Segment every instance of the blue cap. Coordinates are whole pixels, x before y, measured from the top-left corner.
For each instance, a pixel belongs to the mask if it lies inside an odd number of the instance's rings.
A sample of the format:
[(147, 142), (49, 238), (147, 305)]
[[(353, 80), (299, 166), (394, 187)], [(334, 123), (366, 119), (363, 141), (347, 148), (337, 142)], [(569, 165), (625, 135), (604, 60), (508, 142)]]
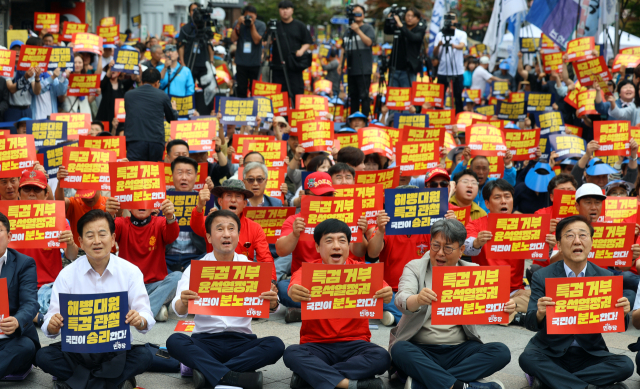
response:
[(22, 41), (18, 40), (13, 40), (15, 41), (12, 41), (9, 48), (11, 49), (12, 48), (15, 46), (22, 46), (24, 43)]
[(334, 132), (337, 133), (356, 133), (358, 132), (354, 129), (347, 126), (345, 126), (335, 130)]
[(540, 193), (544, 193), (548, 191), (548, 184), (555, 176), (549, 164), (541, 162), (539, 162), (531, 169), (530, 169), (525, 178), (525, 185), (533, 191)]
[(115, 49), (117, 46), (114, 44), (103, 44), (103, 48), (108, 48)]
[(560, 165), (576, 165), (578, 161), (576, 159), (570, 158), (566, 158), (560, 162)]
[(512, 122), (510, 122), (505, 125), (505, 129), (519, 129), (519, 127), (515, 124)]
[(623, 180), (616, 180), (608, 183), (605, 187), (605, 191), (607, 195), (609, 195), (609, 191), (614, 188), (619, 187), (624, 187), (626, 191), (628, 196), (632, 189), (633, 189), (630, 183), (627, 182)]
[(510, 69), (510, 65), (508, 61), (506, 60), (504, 60), (500, 63), (499, 68), (499, 69), (508, 70)]
[(586, 170), (586, 174), (590, 176), (606, 175), (610, 174), (614, 174), (619, 173), (615, 169), (598, 158), (592, 158), (588, 164)]
[(367, 116), (358, 111), (348, 116), (348, 119), (361, 118), (366, 120), (367, 118)]
[(344, 103), (342, 99), (341, 99), (336, 95), (328, 100), (328, 103), (340, 105), (344, 105)]
[(23, 117), (16, 121), (17, 122), (25, 121), (29, 121), (34, 120), (28, 117)]

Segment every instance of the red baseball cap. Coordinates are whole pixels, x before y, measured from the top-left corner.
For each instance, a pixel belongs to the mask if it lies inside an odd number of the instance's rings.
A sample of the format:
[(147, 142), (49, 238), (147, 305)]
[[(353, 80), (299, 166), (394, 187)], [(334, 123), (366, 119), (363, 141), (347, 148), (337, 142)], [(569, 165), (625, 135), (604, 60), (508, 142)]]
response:
[(75, 197), (77, 197), (86, 199), (93, 198), (95, 195), (95, 190), (85, 189), (78, 189), (76, 192)]
[(47, 187), (48, 179), (46, 175), (42, 172), (37, 170), (25, 170), (22, 174), (20, 181), (19, 188), (26, 186), (34, 186), (38, 187), (42, 189), (46, 189)]
[(330, 175), (324, 172), (315, 172), (308, 175), (305, 181), (306, 186), (311, 192), (311, 193), (317, 196), (320, 196), (330, 192), (336, 192), (332, 185), (332, 181)]
[(425, 183), (429, 182), (429, 181), (438, 176), (442, 176), (444, 177), (448, 180), (450, 180), (450, 176), (446, 169), (440, 168), (434, 168), (432, 169), (426, 173), (425, 178)]

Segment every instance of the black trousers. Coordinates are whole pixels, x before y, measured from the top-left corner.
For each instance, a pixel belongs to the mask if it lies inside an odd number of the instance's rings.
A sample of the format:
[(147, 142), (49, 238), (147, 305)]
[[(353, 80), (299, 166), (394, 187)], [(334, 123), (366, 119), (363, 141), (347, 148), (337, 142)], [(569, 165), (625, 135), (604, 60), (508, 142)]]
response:
[(564, 389), (585, 389), (588, 385), (603, 386), (624, 381), (634, 373), (634, 365), (629, 357), (622, 355), (610, 354), (606, 356), (595, 356), (588, 353), (581, 347), (569, 347), (568, 351), (561, 357), (551, 357), (545, 354), (541, 348), (529, 343), (519, 358), (519, 364), (524, 372), (537, 378), (544, 384), (551, 388)]
[(0, 378), (11, 374), (22, 373), (29, 369), (35, 361), (36, 353), (36, 347), (32, 340), (25, 336), (21, 336), (14, 338), (0, 339)]
[(458, 380), (465, 382), (472, 382), (489, 376), (505, 367), (511, 361), (511, 355), (507, 346), (498, 342), (483, 344), (479, 342), (470, 340), (458, 345), (435, 345), (417, 344), (406, 341), (400, 341), (393, 345), (391, 352), (393, 362), (397, 369), (416, 380), (428, 389), (448, 389)]
[[(36, 358), (37, 366), (47, 373), (52, 375), (63, 381), (70, 379), (74, 373), (74, 369), (69, 364), (65, 358), (64, 354), (59, 347), (49, 346), (41, 348), (37, 353)], [(151, 366), (152, 360), (152, 356), (146, 347), (135, 347), (126, 352), (126, 360), (123, 371), (118, 377), (110, 379), (103, 379), (106, 383), (118, 387), (128, 379), (145, 372)]]
[(164, 152), (164, 144), (151, 142), (139, 141), (130, 141), (126, 142), (127, 154), (127, 159), (132, 162), (137, 161), (142, 161), (161, 162), (163, 161), (162, 157)]
[(438, 75), (438, 83), (445, 85), (445, 94), (449, 86), (449, 80), (453, 80), (453, 95), (456, 113), (456, 114), (462, 112), (464, 104), (463, 102), (462, 95), (464, 80), (464, 75), (450, 76)]
[(236, 65), (236, 97), (246, 98), (248, 95), (248, 91), (251, 90), (251, 85), (252, 81), (259, 79), (260, 73), (260, 66), (246, 66)]
[(287, 74), (289, 82), (291, 88), (290, 92), (287, 88), (286, 81), (284, 74), (284, 70), (280, 69), (273, 68), (271, 74), (271, 82), (282, 85), (281, 92), (288, 92), (289, 97), (295, 105), (295, 96), (304, 94), (304, 83), (303, 79), (302, 72), (293, 72), (287, 69)]
[(215, 334), (199, 333), (194, 334), (190, 337), (184, 334), (172, 334), (167, 340), (167, 349), (171, 356), (190, 368), (199, 370), (205, 377), (211, 386), (215, 386), (228, 371), (243, 372), (250, 372), (275, 363), (281, 358), (285, 347), (281, 339), (273, 336), (258, 339), (256, 335), (230, 332), (224, 332)]
[(383, 348), (375, 344), (361, 340), (331, 343), (307, 343), (289, 346), (284, 352), (283, 361), (288, 368), (299, 375), (315, 389), (333, 389), (341, 381), (346, 378), (352, 380), (372, 378), (385, 372), (390, 364), (390, 357), (388, 352)]
[(366, 75), (348, 75), (348, 89), (350, 104), (350, 113), (360, 112), (367, 116), (370, 114), (370, 102), (369, 93), (371, 81), (371, 73)]

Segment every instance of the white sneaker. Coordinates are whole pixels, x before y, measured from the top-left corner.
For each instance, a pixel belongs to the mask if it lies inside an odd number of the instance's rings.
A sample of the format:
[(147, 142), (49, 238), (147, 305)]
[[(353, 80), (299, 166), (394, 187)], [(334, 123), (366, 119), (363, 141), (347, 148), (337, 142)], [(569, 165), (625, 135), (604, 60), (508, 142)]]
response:
[[(404, 389), (412, 389), (412, 378), (409, 376), (408, 375), (405, 384)], [(389, 312), (384, 312), (387, 313)]]
[(395, 318), (392, 313), (388, 311), (384, 311), (383, 313), (383, 317), (381, 320), (382, 324), (386, 326), (393, 326), (394, 322), (395, 322)]
[(168, 319), (168, 311), (165, 305), (163, 305), (158, 313), (155, 317), (156, 322), (166, 322)]

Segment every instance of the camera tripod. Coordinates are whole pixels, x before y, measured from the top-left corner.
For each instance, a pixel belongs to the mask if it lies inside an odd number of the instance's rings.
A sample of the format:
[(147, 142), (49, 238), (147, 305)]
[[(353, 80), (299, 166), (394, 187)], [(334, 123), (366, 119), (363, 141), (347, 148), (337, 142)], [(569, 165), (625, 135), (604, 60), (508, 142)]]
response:
[[(382, 102), (381, 91), (389, 85), (396, 69), (397, 61), (397, 52), (399, 44), (400, 30), (396, 25), (393, 35), (391, 58), (387, 60), (387, 56), (383, 56), (380, 65), (380, 75), (378, 83), (378, 93), (374, 109), (374, 115), (378, 118), (381, 112)], [(384, 75), (386, 72), (388, 68), (388, 76), (389, 80), (385, 79)], [(392, 17), (392, 13), (388, 16)]]
[[(455, 54), (451, 45), (451, 41), (452, 35), (445, 35), (443, 34), (442, 38), (444, 42), (441, 48), (439, 55), (439, 61), (438, 68), (442, 62), (443, 57), (447, 60), (446, 65), (446, 69), (447, 75), (442, 75), (438, 74), (439, 79), (444, 76), (445, 80), (445, 85), (448, 86), (451, 95), (452, 109), (456, 110), (455, 109), (455, 98), (454, 94), (453, 81), (456, 76), (458, 72), (458, 65), (455, 61)], [(446, 99), (446, 93), (445, 95), (445, 101)]]
[[(270, 21), (268, 28), (262, 40), (266, 43), (264, 51), (263, 58), (261, 65), (261, 70), (264, 65), (265, 61), (270, 63), (269, 70), (269, 80), (272, 81), (272, 61), (270, 56), (272, 47), (274, 42), (278, 40), (277, 35), (277, 26), (275, 21)], [(288, 74), (286, 66), (286, 62), (284, 58), (282, 53), (281, 44), (278, 43), (276, 46), (278, 51), (287, 89), (289, 96), (289, 108), (292, 109), (294, 108), (291, 93), (291, 91)]]
[[(206, 24), (204, 28), (198, 29), (198, 28), (192, 18), (191, 22), (196, 30), (191, 51), (188, 58), (185, 62), (185, 66), (193, 73), (194, 68), (196, 59), (199, 51), (203, 48), (206, 50), (207, 57), (208, 59), (208, 51), (210, 47), (213, 52), (213, 46), (207, 36)], [(211, 67), (213, 71), (212, 78), (217, 93), (221, 93), (216, 80), (216, 71), (215, 67), (213, 63), (211, 63)], [(205, 85), (201, 85), (200, 77), (198, 81), (200, 87), (204, 89)], [(193, 37), (187, 36), (187, 40), (191, 40)], [(231, 73), (231, 70), (228, 71)]]

